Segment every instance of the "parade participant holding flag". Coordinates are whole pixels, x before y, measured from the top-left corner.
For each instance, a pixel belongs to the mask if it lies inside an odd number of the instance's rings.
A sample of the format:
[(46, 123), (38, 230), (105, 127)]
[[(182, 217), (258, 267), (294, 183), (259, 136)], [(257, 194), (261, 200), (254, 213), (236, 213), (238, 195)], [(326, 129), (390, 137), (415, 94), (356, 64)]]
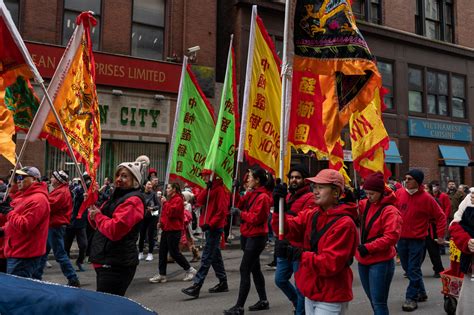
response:
[(324, 169), (314, 177), (305, 180), (312, 184), (317, 208), (300, 211), (296, 217), (285, 216), (284, 232), (286, 238), (303, 240), (302, 248), (294, 246), (286, 239), (277, 243), (275, 250), (277, 257), (284, 258), (290, 261), (299, 261), (299, 268), (295, 275), (296, 284), (301, 293), (305, 296), (305, 311), (306, 315), (321, 314), (347, 314), (348, 302), (353, 299), (352, 286), (353, 276), (350, 266), (358, 244), (357, 229), (354, 221), (357, 217), (357, 208), (355, 203), (343, 201), (344, 183), (344, 178), (338, 171), (330, 169)]
[(251, 273), (253, 278), (259, 298), (257, 303), (249, 307), (249, 311), (255, 311), (269, 309), (265, 286), (265, 280), (260, 267), (260, 255), (265, 248), (268, 234), (268, 226), (267, 222), (272, 202), (270, 194), (274, 187), (274, 181), (272, 176), (259, 166), (255, 166), (248, 170), (247, 185), (247, 191), (240, 201), (237, 208), (232, 208), (232, 214), (236, 215), (240, 214), (241, 220), (240, 230), (241, 234), (241, 247), (244, 252), (240, 267), (240, 283), (238, 299), (236, 304), (231, 308), (223, 312), (227, 315), (235, 315), (244, 314), (244, 306), (251, 286), (250, 279)]
[(125, 162), (118, 165), (115, 175), (115, 189), (110, 199), (99, 210), (96, 206), (89, 207), (89, 222), (96, 231), (92, 239), (91, 250), (89, 260), (93, 263), (97, 276), (97, 291), (123, 296), (134, 277), (138, 263), (138, 252), (136, 244), (139, 236), (140, 226), (145, 214), (145, 200), (141, 191), (142, 171), (149, 163), (148, 157), (142, 155), (134, 162)]
[(182, 290), (183, 293), (193, 297), (198, 298), (202, 286), (210, 268), (212, 266), (219, 281), (217, 285), (209, 289), (209, 293), (228, 292), (227, 277), (220, 248), (220, 244), (226, 220), (229, 204), (229, 194), (226, 192), (221, 178), (215, 178), (211, 183), (211, 171), (205, 170), (201, 173), (209, 189), (203, 190), (197, 197), (197, 205), (201, 206), (202, 212), (199, 221), (200, 226), (205, 235), (206, 244), (203, 250), (201, 261), (201, 265), (196, 275), (193, 280), (194, 284), (190, 287)]

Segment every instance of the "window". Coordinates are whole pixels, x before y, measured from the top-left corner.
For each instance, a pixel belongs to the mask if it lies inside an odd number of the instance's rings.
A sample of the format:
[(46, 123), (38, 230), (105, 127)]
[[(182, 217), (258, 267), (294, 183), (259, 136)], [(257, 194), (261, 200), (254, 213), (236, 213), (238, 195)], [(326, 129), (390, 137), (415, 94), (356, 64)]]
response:
[(76, 26), (75, 22), (76, 18), (81, 12), (90, 10), (94, 12), (94, 17), (97, 21), (97, 25), (91, 29), (91, 38), (93, 45), (94, 50), (99, 50), (100, 34), (100, 24), (101, 4), (101, 0), (65, 0), (64, 3), (63, 29), (62, 38), (62, 45), (66, 45), (71, 37), (73, 33)]
[(131, 55), (140, 57), (159, 60), (163, 59), (164, 41), (164, 24), (165, 0), (133, 0), (133, 21), (132, 28), (131, 51)]
[(365, 21), (377, 24), (382, 24), (381, 13), (381, 0), (352, 0), (352, 9), (356, 19)]
[(448, 116), (448, 75), (446, 74), (428, 70), (427, 73), (427, 112), (430, 114), (434, 114)]
[(387, 108), (388, 109), (392, 109), (394, 108), (393, 85), (393, 65), (394, 64), (385, 62), (379, 61), (376, 63), (380, 73), (381, 73), (383, 86), (384, 87), (388, 90), (388, 92), (384, 97), (384, 102)]
[(5, 0), (4, 2), (12, 17), (13, 21), (18, 29), (19, 29), (19, 0)]
[(409, 98), (409, 111), (422, 113), (423, 109), (423, 80), (422, 69), (410, 68), (408, 70)]
[(452, 116), (458, 118), (466, 118), (465, 109), (465, 78), (457, 75), (453, 75), (451, 80), (452, 88)]
[(453, 0), (417, 0), (416, 13), (415, 12), (416, 28), (416, 33), (432, 39), (440, 40), (449, 42), (453, 42)]

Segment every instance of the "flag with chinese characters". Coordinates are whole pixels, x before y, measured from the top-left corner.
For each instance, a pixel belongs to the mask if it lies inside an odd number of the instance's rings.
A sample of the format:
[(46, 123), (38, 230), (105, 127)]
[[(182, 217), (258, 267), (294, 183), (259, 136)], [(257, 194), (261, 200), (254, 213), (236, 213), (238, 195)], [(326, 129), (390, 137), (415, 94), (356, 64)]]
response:
[(377, 69), (375, 59), (363, 37), (356, 25), (350, 4), (348, 0), (333, 0), (329, 1), (313, 0), (297, 0), (294, 9), (293, 31), (294, 55), (293, 61), (292, 106), (290, 121), (293, 121), (294, 130), (290, 128), (289, 141), (296, 147), (305, 150), (311, 149), (323, 155), (329, 155), (333, 150), (340, 136), (342, 129), (348, 124), (352, 112), (361, 111), (373, 100), (375, 91), (381, 87), (381, 77)]
[(10, 163), (15, 164), (15, 152), (16, 146), (12, 139), (16, 129), (27, 129), (31, 123), (31, 121), (37, 110), (39, 102), (33, 90), (29, 81), (34, 78), (42, 80), (11, 17), (3, 1), (0, 1), (0, 40), (1, 44), (0, 51), (0, 154), (4, 156)]
[(246, 87), (245, 88), (248, 92), (244, 97), (244, 103), (242, 116), (243, 120), (241, 133), (245, 132), (244, 145), (244, 150), (247, 160), (250, 164), (257, 163), (278, 177), (279, 167), (280, 141), (281, 95), (282, 87), (280, 73), (280, 66), (281, 62), (276, 53), (274, 45), (263, 24), (262, 20), (257, 16), (255, 7), (252, 14), (249, 54), (247, 72), (249, 72), (249, 65), (251, 73), (247, 73)]
[(234, 55), (234, 51), (232, 47), (232, 38), (231, 40), (227, 63), (226, 76), (224, 81), (223, 92), (221, 98), (220, 110), (215, 129), (214, 134), (211, 141), (209, 150), (204, 168), (215, 172), (215, 174), (223, 179), (224, 186), (230, 191), (232, 188), (232, 183), (234, 174), (235, 156), (237, 144), (239, 114), (238, 113), (237, 93), (235, 72)]
[(185, 65), (186, 69), (184, 75), (181, 79), (178, 101), (181, 100), (181, 104), (177, 104), (179, 110), (176, 114), (175, 121), (174, 143), (170, 144), (172, 149), (169, 170), (170, 179), (180, 179), (188, 183), (202, 187), (207, 187), (201, 176), (201, 172), (204, 168), (208, 152), (214, 133), (215, 125), (214, 112), (212, 106), (209, 102), (200, 88), (194, 75), (193, 74), (189, 65)]
[(389, 137), (382, 120), (382, 112), (384, 108), (383, 99), (386, 90), (383, 88), (374, 94), (374, 98), (364, 110), (356, 112), (352, 114), (349, 123), (352, 148), (352, 156), (355, 170), (364, 178), (369, 174), (378, 172), (384, 173), (386, 180), (391, 174), (385, 166), (385, 150), (387, 150), (389, 145)]

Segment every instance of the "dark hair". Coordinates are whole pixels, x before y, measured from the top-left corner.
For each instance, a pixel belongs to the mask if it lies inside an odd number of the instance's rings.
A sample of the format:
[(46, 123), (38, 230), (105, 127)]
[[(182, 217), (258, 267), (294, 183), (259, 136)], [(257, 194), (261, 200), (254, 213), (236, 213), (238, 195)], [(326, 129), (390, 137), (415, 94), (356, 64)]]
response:
[(455, 180), (453, 179), (451, 179), (447, 181), (448, 185), (451, 181), (452, 182), (456, 184)]
[(175, 190), (177, 194), (181, 195), (182, 194), (181, 192), (181, 188), (179, 184), (180, 183), (172, 182), (174, 183), (169, 183), (170, 187)]
[(256, 165), (249, 169), (250, 174), (252, 172), (252, 176), (259, 179), (259, 181), (260, 185), (265, 187), (267, 190), (272, 191), (275, 185), (274, 179), (273, 175), (269, 173), (264, 169), (261, 167), (257, 165)]

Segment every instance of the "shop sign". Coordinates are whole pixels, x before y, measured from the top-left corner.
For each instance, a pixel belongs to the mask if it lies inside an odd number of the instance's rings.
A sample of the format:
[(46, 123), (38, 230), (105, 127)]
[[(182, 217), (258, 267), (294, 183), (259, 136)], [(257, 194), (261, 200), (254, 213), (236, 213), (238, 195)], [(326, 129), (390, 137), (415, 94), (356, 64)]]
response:
[(433, 120), (414, 118), (408, 118), (408, 132), (409, 136), (440, 139), (450, 140), (472, 142), (472, 127), (467, 124), (456, 123)]
[[(94, 52), (96, 73), (96, 84), (136, 89), (177, 93), (179, 86), (179, 78), (182, 65), (158, 61), (145, 60), (133, 57)], [(54, 46), (27, 42), (26, 44), (34, 62), (43, 78), (51, 78), (64, 52), (65, 47)]]

